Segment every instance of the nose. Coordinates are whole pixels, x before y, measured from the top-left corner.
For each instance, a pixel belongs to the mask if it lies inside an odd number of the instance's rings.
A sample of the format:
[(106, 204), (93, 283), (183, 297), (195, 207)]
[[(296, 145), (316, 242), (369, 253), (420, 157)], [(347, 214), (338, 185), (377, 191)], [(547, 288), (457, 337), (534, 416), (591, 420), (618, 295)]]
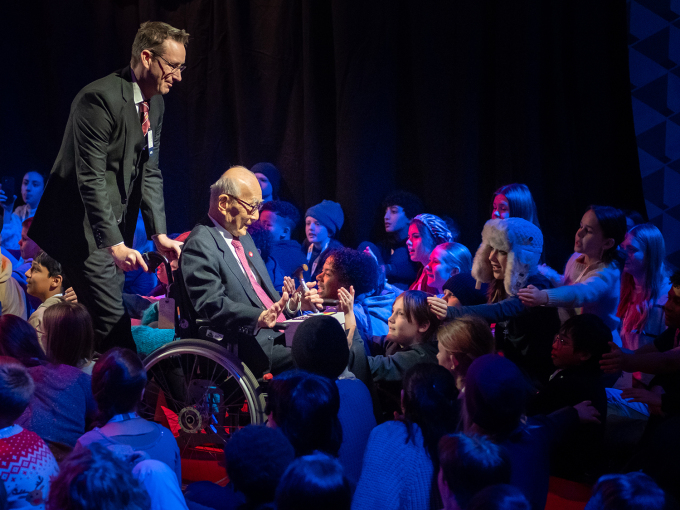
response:
[(495, 218), (500, 218), (500, 215), (498, 210), (493, 210), (492, 213), (492, 219)]

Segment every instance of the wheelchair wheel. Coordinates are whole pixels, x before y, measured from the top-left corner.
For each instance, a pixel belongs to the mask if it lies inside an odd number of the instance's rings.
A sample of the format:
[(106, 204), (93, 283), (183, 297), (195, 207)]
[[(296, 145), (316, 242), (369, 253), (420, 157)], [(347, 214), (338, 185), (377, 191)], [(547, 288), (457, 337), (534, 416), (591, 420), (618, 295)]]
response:
[(233, 432), (249, 424), (260, 424), (265, 422), (265, 399), (257, 381), (248, 368), (237, 358), (220, 345), (206, 340), (187, 339), (174, 341), (153, 352), (144, 360), (148, 381), (139, 413), (143, 418), (160, 423), (170, 429), (176, 438), (179, 447), (184, 481), (209, 480), (218, 481), (224, 477), (224, 468), (220, 466), (223, 455), (223, 447)]

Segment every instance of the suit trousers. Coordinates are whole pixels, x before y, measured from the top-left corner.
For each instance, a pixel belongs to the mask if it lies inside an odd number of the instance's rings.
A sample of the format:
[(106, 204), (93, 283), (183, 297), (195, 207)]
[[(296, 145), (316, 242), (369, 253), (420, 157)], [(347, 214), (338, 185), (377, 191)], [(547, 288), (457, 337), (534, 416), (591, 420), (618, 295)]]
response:
[(97, 352), (103, 353), (113, 347), (121, 347), (128, 348), (136, 352), (136, 346), (131, 331), (131, 320), (124, 307), (122, 296), (125, 279), (124, 272), (116, 266), (111, 256), (106, 249), (100, 249), (93, 252), (84, 262), (73, 265), (62, 264), (66, 277), (76, 293), (79, 302), (86, 306), (92, 318), (95, 334), (95, 348)]

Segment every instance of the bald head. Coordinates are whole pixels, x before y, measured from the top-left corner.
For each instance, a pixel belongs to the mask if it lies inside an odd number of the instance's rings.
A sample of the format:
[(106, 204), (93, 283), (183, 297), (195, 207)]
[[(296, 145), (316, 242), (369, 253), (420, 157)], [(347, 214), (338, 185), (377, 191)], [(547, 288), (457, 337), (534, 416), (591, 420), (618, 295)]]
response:
[(248, 226), (259, 217), (258, 207), (262, 200), (261, 189), (257, 177), (245, 167), (235, 166), (226, 171), (211, 188), (209, 215), (222, 224), (224, 228), (236, 237), (244, 236)]

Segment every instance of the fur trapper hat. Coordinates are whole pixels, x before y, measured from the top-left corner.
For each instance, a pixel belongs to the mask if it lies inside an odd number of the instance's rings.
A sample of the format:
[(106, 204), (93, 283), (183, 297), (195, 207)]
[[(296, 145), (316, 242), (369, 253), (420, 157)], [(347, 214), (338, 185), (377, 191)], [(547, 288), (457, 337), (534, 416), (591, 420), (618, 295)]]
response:
[(482, 234), (482, 242), (477, 251), (473, 262), (472, 275), (477, 281), (478, 286), (482, 283), (490, 283), (494, 278), (489, 256), (492, 250), (495, 249), (508, 252), (508, 256), (504, 279), (504, 285), (508, 295), (516, 295), (518, 290), (526, 286), (528, 277), (537, 272), (537, 265), (542, 252), (543, 238), (541, 230), (532, 223), (521, 218), (513, 217), (505, 219), (493, 219), (486, 222)]

